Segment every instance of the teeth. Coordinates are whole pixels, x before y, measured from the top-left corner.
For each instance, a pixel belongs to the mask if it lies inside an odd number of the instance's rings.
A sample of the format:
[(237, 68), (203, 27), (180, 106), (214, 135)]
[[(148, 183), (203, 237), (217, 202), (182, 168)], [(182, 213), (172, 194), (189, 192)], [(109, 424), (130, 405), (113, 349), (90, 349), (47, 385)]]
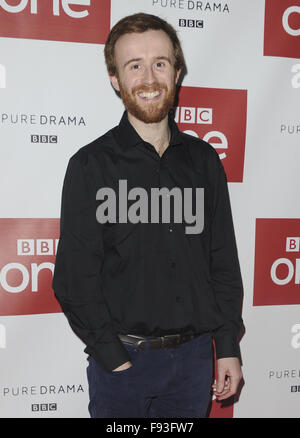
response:
[(143, 92), (139, 94), (140, 97), (147, 98), (153, 98), (159, 95), (159, 91), (154, 91), (156, 92)]

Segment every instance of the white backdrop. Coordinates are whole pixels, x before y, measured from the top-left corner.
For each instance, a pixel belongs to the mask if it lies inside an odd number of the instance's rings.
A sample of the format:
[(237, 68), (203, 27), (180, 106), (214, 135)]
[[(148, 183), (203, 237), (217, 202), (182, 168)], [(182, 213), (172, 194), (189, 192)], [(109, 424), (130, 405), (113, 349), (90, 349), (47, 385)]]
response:
[[(214, 402), (211, 417), (299, 417), (300, 379), (300, 312), (300, 210), (299, 197), (300, 175), (300, 4), (298, 0), (236, 0), (203, 2), (183, 0), (98, 0), (70, 2), (63, 0), (0, 0), (0, 140), (1, 150), (0, 173), (0, 237), (0, 417), (88, 417), (87, 403), (86, 358), (81, 341), (73, 334), (53, 297), (51, 282), (59, 225), (61, 190), (67, 163), (73, 153), (117, 124), (123, 112), (123, 106), (109, 84), (103, 57), (105, 26), (89, 21), (98, 7), (109, 28), (125, 15), (142, 11), (158, 15), (170, 22), (178, 31), (188, 67), (179, 101), (180, 108), (211, 108), (213, 117), (209, 124), (192, 124), (180, 119), (180, 128), (201, 136), (208, 132), (218, 152), (226, 155), (223, 162), (228, 178), (244, 287), (243, 315), (246, 331), (241, 341), (245, 384), (235, 404), (224, 408)], [(102, 34), (91, 41), (86, 36), (92, 32)], [(236, 107), (235, 94), (241, 97), (241, 105)], [(87, 11), (81, 19), (73, 11)], [(284, 28), (282, 22), (283, 14), (288, 18)], [(233, 176), (238, 168), (241, 176)], [(37, 275), (36, 266), (41, 268)]]

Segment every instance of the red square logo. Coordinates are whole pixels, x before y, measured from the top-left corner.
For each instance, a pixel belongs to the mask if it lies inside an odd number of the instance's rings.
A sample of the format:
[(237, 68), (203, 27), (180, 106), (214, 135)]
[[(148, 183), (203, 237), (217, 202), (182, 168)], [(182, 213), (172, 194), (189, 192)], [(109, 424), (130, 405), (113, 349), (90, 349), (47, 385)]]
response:
[(298, 0), (266, 0), (265, 7), (265, 21), (264, 44), (264, 56), (275, 56), (295, 58), (300, 58), (300, 5)]
[(176, 109), (175, 120), (178, 124), (180, 130), (187, 133), (201, 138), (211, 144), (218, 152), (226, 172), (228, 181), (231, 182), (242, 182), (243, 180), (246, 128), (247, 106), (247, 90), (216, 89), (182, 86), (179, 93), (178, 105)]
[(0, 37), (7, 37), (59, 41), (90, 43), (104, 44), (108, 35), (110, 27), (110, 0), (93, 1), (87, 0), (1, 0), (0, 5)]
[(254, 290), (253, 306), (270, 305), (281, 305), (300, 304), (300, 219), (257, 219), (256, 224), (255, 253)]
[(0, 265), (0, 316), (13, 315), (23, 315), (61, 312), (61, 309), (54, 295), (52, 288), (52, 279), (55, 261), (55, 257), (59, 236), (59, 219), (0, 219), (0, 236), (1, 242)]

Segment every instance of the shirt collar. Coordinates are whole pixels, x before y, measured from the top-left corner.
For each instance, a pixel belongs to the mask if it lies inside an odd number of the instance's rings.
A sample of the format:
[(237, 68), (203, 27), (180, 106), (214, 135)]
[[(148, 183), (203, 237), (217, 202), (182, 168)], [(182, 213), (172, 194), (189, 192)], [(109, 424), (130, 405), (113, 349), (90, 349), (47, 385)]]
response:
[[(141, 138), (128, 119), (127, 111), (124, 111), (123, 115), (119, 124), (115, 129), (115, 133), (118, 143), (125, 149), (136, 145), (144, 142), (145, 141)], [(171, 137), (169, 146), (174, 146), (183, 143), (182, 139), (181, 134), (176, 123), (171, 115), (169, 115), (169, 125), (171, 132)]]

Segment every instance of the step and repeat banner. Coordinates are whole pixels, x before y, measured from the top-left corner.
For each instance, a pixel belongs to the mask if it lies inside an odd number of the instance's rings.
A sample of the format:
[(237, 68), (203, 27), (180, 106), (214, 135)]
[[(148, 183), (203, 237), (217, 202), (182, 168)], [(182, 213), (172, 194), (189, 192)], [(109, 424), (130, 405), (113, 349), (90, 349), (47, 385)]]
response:
[(212, 399), (210, 417), (300, 417), (300, 155), (300, 0), (239, 0), (217, 1), (161, 0), (0, 0), (0, 200), (0, 417), (88, 417), (87, 359), (82, 342), (72, 332), (53, 294), (51, 285), (59, 233), (61, 190), (68, 160), (79, 149), (118, 124), (124, 107), (110, 85), (104, 61), (103, 49), (110, 28), (124, 16), (141, 11), (157, 15), (167, 20), (176, 28), (184, 50), (188, 71), (183, 81), (176, 110), (176, 120), (181, 130), (202, 138), (211, 144), (219, 154), (227, 174), (244, 286), (243, 316), (246, 329), (240, 343), (243, 362), (244, 384), (234, 403), (218, 403)]

